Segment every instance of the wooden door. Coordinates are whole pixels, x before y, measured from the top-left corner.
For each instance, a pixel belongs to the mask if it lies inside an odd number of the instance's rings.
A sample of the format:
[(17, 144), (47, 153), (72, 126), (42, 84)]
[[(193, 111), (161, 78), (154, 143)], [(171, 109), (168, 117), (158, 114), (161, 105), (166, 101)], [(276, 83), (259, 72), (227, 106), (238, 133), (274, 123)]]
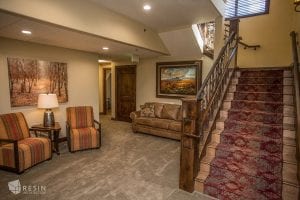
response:
[(136, 66), (134, 65), (127, 65), (125, 66), (116, 66), (116, 120), (131, 122), (130, 115), (131, 112), (136, 110)]

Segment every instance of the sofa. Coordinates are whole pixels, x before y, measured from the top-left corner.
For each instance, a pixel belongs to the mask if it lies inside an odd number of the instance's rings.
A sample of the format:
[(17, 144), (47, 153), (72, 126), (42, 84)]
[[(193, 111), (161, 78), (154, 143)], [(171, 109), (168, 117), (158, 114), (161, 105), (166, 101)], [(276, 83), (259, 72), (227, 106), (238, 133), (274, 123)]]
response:
[(132, 120), (132, 128), (134, 133), (139, 132), (172, 139), (179, 140), (181, 139), (182, 125), (182, 112), (181, 105), (162, 103), (152, 102), (148, 102), (140, 106), (141, 109), (139, 111), (131, 112), (130, 117)]

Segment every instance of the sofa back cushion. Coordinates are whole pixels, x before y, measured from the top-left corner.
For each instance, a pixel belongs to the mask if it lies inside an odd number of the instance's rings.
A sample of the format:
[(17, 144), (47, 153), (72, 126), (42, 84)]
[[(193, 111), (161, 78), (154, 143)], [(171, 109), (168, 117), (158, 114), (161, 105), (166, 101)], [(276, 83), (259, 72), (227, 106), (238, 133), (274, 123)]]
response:
[(162, 118), (162, 111), (164, 104), (162, 103), (152, 102), (149, 102), (145, 103), (145, 106), (148, 106), (153, 105), (154, 107), (154, 113), (155, 117), (160, 118)]
[[(146, 102), (145, 104), (140, 106), (141, 110), (141, 116), (144, 117), (148, 117), (150, 116), (143, 115), (142, 113), (144, 108), (153, 108), (154, 105), (154, 117), (158, 118), (169, 119), (179, 121), (183, 120), (182, 119), (182, 112), (181, 105), (164, 103), (150, 102)], [(151, 110), (151, 117), (153, 117), (152, 112)]]
[(28, 126), (24, 116), (23, 113), (19, 112), (18, 113), (14, 113), (4, 114), (0, 115), (0, 138), (3, 139), (8, 139), (19, 140), (24, 139), (30, 137)]
[(180, 112), (181, 107), (180, 105), (172, 104), (164, 104), (162, 111), (162, 115), (161, 115), (162, 117), (161, 118), (167, 119), (178, 120), (179, 110)]

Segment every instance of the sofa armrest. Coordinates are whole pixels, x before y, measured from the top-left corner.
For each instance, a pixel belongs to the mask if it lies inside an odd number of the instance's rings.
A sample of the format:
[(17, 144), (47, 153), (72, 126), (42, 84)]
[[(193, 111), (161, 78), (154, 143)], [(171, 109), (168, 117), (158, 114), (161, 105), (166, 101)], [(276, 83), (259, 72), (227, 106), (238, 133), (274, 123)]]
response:
[(134, 111), (136, 112), (131, 112), (130, 114), (130, 118), (133, 120), (139, 117), (140, 117), (140, 115), (141, 111)]

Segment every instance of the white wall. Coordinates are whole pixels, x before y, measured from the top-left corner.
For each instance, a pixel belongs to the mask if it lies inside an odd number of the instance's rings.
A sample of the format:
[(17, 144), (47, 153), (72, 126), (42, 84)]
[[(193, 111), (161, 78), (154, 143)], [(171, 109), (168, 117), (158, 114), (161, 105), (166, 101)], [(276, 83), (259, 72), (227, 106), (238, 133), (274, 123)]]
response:
[(37, 106), (17, 107), (11, 107), (10, 104), (9, 85), (8, 76), (7, 57), (12, 57), (29, 58), (50, 61), (66, 62), (68, 65), (68, 88), (69, 100), (67, 103), (61, 104), (58, 109), (53, 109), (56, 121), (60, 122), (62, 129), (62, 136), (65, 136), (66, 107), (80, 105), (89, 105), (93, 106), (94, 110), (95, 119), (99, 119), (99, 111), (98, 104), (99, 100), (98, 91), (98, 70), (97, 55), (89, 53), (73, 50), (44, 45), (37, 44), (15, 40), (2, 38), (0, 37), (0, 83), (0, 89), (1, 93), (0, 98), (0, 113), (23, 112), (29, 125), (30, 126), (38, 123), (42, 123), (44, 111), (35, 107)]

